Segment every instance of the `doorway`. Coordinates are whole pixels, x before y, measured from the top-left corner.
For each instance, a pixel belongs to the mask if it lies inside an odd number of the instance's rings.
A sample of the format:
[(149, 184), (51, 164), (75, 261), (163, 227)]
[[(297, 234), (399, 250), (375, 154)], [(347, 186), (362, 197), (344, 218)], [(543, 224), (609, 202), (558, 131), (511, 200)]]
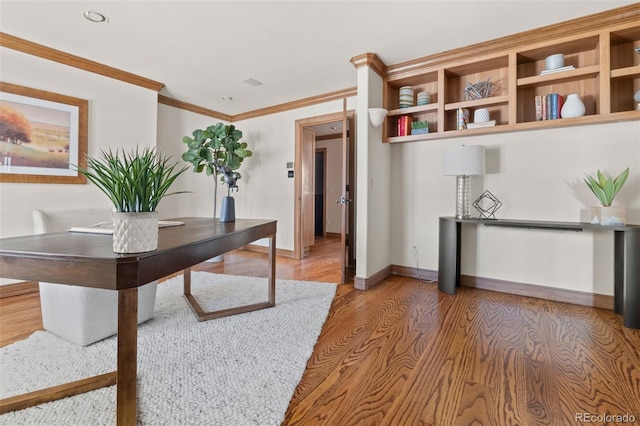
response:
[(315, 193), (314, 210), (315, 214), (314, 223), (314, 237), (325, 237), (327, 234), (326, 221), (326, 195), (325, 191), (326, 185), (326, 166), (327, 148), (316, 148), (315, 153)]
[(340, 236), (340, 256), (343, 283), (355, 273), (355, 215), (353, 211), (356, 205), (352, 201), (355, 195), (355, 154), (353, 134), (346, 129), (353, 129), (354, 111), (348, 111), (345, 113), (335, 113), (296, 121), (296, 154), (294, 166), (295, 173), (294, 252), (295, 258), (302, 259), (314, 244), (316, 236), (335, 237)]

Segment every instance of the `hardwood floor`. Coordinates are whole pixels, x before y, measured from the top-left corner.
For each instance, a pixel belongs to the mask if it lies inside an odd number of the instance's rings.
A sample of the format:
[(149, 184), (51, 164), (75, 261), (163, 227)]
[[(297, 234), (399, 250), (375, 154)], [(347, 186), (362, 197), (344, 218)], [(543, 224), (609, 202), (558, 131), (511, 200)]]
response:
[[(392, 277), (367, 292), (354, 290), (352, 283), (339, 286), (328, 317), (303, 377), (294, 394), (283, 425), (506, 425), (640, 424), (640, 330), (624, 329), (621, 318), (610, 311), (461, 287), (454, 297), (438, 292), (436, 284), (403, 277)], [(277, 278), (337, 282), (339, 274), (335, 239), (326, 239), (319, 242), (304, 261), (277, 258)], [(0, 340), (4, 346), (16, 336), (24, 336), (39, 328), (39, 298), (23, 295), (0, 300)], [(195, 269), (232, 274), (256, 275), (265, 273), (260, 261), (265, 255), (235, 251), (226, 255), (223, 263), (205, 263)]]

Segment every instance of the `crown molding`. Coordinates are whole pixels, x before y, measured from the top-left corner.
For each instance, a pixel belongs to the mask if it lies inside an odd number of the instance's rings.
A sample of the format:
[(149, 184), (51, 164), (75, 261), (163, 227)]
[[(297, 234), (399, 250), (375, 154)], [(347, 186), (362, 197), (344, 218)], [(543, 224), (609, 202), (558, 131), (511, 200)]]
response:
[(239, 114), (232, 116), (232, 121), (239, 121), (291, 110), (336, 100), (358, 95), (357, 94), (357, 87), (353, 87), (311, 97), (285, 103)]
[(0, 46), (4, 47), (49, 60), (97, 74), (156, 91), (160, 91), (164, 87), (164, 83), (159, 82), (149, 79), (121, 70), (93, 61), (58, 50), (4, 33), (0, 31)]
[(188, 111), (211, 117), (229, 122), (233, 121), (233, 116), (226, 114), (213, 110), (209, 109), (173, 98), (164, 95), (158, 94), (158, 103), (163, 104)]
[(387, 67), (379, 58), (375, 53), (365, 53), (351, 58), (350, 62), (357, 68), (368, 66), (373, 70), (380, 76), (384, 78), (387, 72)]

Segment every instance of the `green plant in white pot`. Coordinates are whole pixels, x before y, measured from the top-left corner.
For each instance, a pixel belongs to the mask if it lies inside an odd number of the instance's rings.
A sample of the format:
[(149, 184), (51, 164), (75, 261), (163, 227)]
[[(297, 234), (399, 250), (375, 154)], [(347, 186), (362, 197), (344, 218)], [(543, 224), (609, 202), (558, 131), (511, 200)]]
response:
[(614, 199), (628, 178), (629, 172), (629, 167), (614, 179), (610, 176), (605, 176), (599, 169), (594, 177), (587, 174), (584, 181), (601, 203), (601, 206), (592, 207), (592, 223), (599, 223), (602, 225), (624, 225), (626, 220), (626, 209), (622, 206), (611, 206)]
[(213, 176), (215, 184), (214, 189), (214, 204), (213, 217), (216, 218), (217, 202), (218, 175), (222, 176), (220, 180), (228, 185), (228, 195), (224, 197), (220, 219), (222, 221), (231, 221), (235, 220), (234, 200), (230, 195), (231, 190), (237, 190), (236, 180), (242, 177), (237, 171), (241, 166), (245, 158), (252, 156), (252, 151), (248, 149), (246, 142), (240, 142), (243, 133), (232, 125), (225, 125), (221, 122), (206, 128), (193, 131), (193, 137), (185, 136), (182, 141), (188, 146), (188, 150), (182, 155), (182, 159), (192, 164), (194, 172), (199, 173), (204, 171), (208, 176)]
[(176, 170), (177, 163), (170, 163), (170, 158), (161, 154), (157, 154), (155, 149), (146, 147), (140, 151), (137, 147), (130, 152), (120, 151), (102, 151), (97, 158), (87, 158), (87, 168), (76, 167), (78, 171), (84, 175), (104, 193), (108, 196), (115, 209), (113, 216), (113, 250), (118, 253), (133, 253), (151, 251), (157, 249), (158, 239), (158, 214), (156, 208), (163, 197), (181, 192), (168, 193), (169, 188), (180, 174), (187, 170), (188, 166)]

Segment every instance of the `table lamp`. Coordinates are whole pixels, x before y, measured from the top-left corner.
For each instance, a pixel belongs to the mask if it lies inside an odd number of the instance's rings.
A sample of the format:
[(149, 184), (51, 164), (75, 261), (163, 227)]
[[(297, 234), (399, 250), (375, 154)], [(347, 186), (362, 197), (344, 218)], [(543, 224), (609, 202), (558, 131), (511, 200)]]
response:
[(450, 147), (445, 150), (443, 157), (443, 175), (457, 177), (456, 204), (456, 219), (462, 219), (470, 218), (470, 176), (475, 175), (483, 175), (485, 172), (485, 155), (483, 146), (469, 146), (464, 145)]

